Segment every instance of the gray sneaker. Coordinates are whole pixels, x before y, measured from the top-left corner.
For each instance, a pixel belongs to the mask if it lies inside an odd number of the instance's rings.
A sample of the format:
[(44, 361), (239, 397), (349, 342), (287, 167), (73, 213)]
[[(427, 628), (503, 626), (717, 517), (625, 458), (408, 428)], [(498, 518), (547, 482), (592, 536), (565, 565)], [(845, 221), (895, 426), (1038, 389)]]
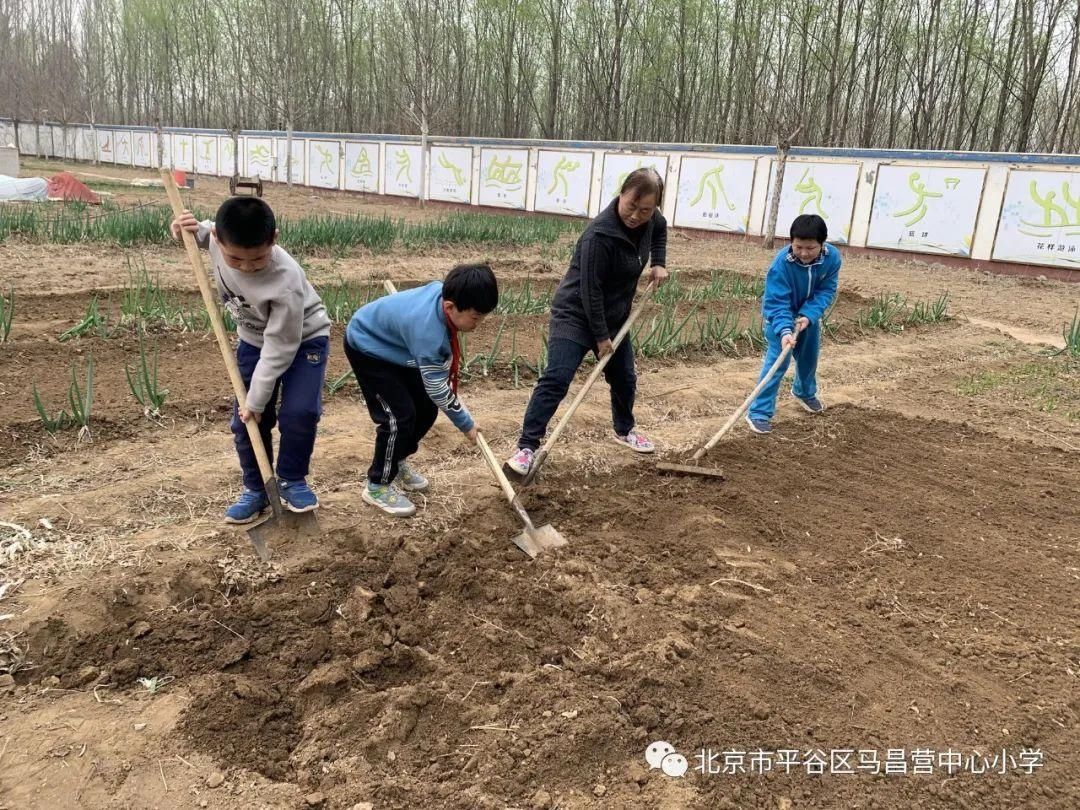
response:
[(429, 484), (428, 480), (409, 466), (405, 461), (399, 462), (399, 470), (397, 478), (395, 482), (401, 489), (407, 492), (426, 492), (428, 488)]
[(412, 516), (416, 510), (415, 505), (405, 496), (400, 492), (394, 484), (384, 485), (374, 484), (369, 481), (362, 494), (362, 499), (367, 503), (379, 508), (388, 514), (397, 517), (405, 517)]

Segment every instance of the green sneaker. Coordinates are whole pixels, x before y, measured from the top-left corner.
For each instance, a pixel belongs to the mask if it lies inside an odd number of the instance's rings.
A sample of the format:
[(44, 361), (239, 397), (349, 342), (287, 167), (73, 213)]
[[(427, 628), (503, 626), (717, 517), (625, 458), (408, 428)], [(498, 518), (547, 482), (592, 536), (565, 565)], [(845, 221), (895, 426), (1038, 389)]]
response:
[(429, 484), (428, 480), (422, 475), (417, 472), (409, 465), (402, 460), (399, 464), (399, 470), (397, 478), (395, 482), (401, 489), (407, 492), (426, 492), (428, 488)]
[(395, 517), (405, 517), (412, 516), (416, 510), (415, 505), (396, 488), (395, 484), (383, 485), (373, 483), (369, 481), (362, 494), (362, 498), (365, 502), (374, 506)]

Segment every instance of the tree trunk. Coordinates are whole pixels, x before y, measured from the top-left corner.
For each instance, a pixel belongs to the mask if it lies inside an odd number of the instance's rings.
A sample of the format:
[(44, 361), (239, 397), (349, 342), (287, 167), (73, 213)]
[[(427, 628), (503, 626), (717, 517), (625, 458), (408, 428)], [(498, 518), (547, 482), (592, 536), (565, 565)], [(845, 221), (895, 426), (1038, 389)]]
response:
[(776, 227), (788, 154), (793, 141), (803, 129), (800, 123), (793, 132), (786, 138), (779, 138), (777, 144), (777, 166), (774, 190), (769, 209), (767, 224), (762, 244), (765, 249), (771, 250), (775, 247)]

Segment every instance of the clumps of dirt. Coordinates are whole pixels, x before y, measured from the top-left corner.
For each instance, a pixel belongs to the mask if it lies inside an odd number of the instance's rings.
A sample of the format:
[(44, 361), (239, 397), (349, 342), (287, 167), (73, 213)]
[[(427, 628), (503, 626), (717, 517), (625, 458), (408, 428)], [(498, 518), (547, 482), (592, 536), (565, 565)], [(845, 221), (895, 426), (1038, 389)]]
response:
[(245, 593), (257, 589), (263, 585), (280, 581), (283, 570), (281, 564), (274, 562), (264, 563), (254, 556), (238, 556), (230, 551), (224, 558), (217, 559), (216, 563), (221, 572), (220, 584), (225, 598), (235, 594)]
[[(234, 676), (225, 679), (225, 683), (209, 693), (198, 697), (188, 710), (184, 727), (196, 746), (212, 752), (229, 764), (248, 768), (269, 778), (282, 781), (292, 778), (293, 770), (289, 762), (293, 750), (301, 739), (300, 710), (287, 685), (266, 683), (256, 679)], [(192, 724), (192, 718), (198, 718), (197, 727)]]
[[(1068, 647), (1044, 646), (1045, 626), (1075, 627), (1080, 609), (1060, 599), (1078, 555), (1062, 538), (1076, 535), (1077, 509), (1046, 493), (1076, 489), (1078, 472), (1065, 453), (997, 441), (962, 427), (835, 407), (823, 418), (785, 420), (768, 441), (734, 437), (710, 453), (726, 480), (659, 478), (647, 459), (618, 469), (602, 482), (562, 471), (556, 458), (524, 496), (534, 519), (551, 522), (571, 539), (567, 549), (528, 562), (508, 541), (520, 528), (496, 492), (479, 496), (466, 521), (446, 534), (418, 537), (403, 523), (368, 536), (352, 530), (325, 537), (325, 552), (223, 602), (219, 565), (194, 566), (170, 583), (175, 609), (145, 611), (77, 640), (55, 632), (34, 678), (98, 668), (119, 683), (169, 674), (196, 696), (179, 725), (188, 744), (220, 761), (323, 793), (335, 806), (368, 799), (381, 807), (452, 806), (715, 806), (770, 807), (778, 792), (823, 806), (857, 806), (871, 791), (882, 808), (918, 804), (922, 782), (799, 777), (688, 776), (673, 799), (673, 782), (640, 765), (649, 741), (667, 739), (690, 759), (698, 749), (891, 747), (944, 744), (1000, 748), (1003, 726), (1019, 734), (1011, 743), (1070, 751), (1070, 736), (1050, 720), (1071, 720)], [(1041, 784), (1065, 797), (1077, 788), (1072, 775), (1047, 771)], [(950, 781), (937, 789), (943, 805), (969, 794), (970, 785)], [(904, 553), (872, 553), (876, 537), (902, 538)], [(1029, 782), (1017, 782), (1007, 796), (1014, 806), (1034, 796)], [(1017, 580), (1025, 582), (1026, 612), (1015, 605)], [(1019, 655), (1039, 664), (1015, 672), (1008, 667)], [(1024, 707), (1035, 701), (1050, 713), (1033, 718)], [(997, 806), (980, 791), (979, 806)]]

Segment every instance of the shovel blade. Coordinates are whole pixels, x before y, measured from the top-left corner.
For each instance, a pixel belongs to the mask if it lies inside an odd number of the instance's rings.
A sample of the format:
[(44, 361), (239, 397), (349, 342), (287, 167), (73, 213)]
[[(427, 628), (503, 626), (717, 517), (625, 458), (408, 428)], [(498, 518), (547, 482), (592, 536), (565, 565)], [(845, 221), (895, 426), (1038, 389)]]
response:
[(565, 546), (569, 541), (549, 524), (531, 529), (527, 529), (520, 534), (512, 538), (512, 542), (527, 555), (532, 559), (545, 551)]
[(660, 462), (656, 466), (657, 471), (664, 474), (685, 475), (695, 475), (715, 478), (723, 480), (724, 476), (722, 470), (713, 468), (708, 468), (692, 465), (685, 465)]

